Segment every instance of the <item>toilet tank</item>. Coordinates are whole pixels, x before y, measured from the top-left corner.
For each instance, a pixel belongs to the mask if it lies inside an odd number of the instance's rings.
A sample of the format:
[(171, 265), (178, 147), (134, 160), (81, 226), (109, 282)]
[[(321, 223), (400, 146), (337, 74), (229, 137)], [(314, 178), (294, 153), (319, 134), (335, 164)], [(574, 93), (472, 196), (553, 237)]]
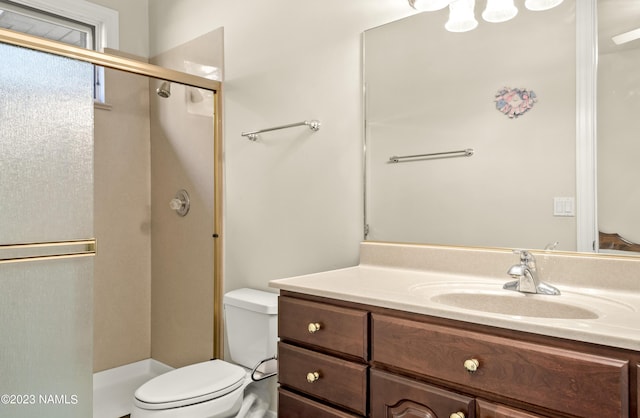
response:
[(262, 360), (275, 356), (277, 351), (277, 316), (278, 294), (252, 289), (244, 288), (231, 291), (224, 295), (223, 302), (225, 317), (225, 327), (230, 359), (235, 363), (248, 368), (253, 368)]

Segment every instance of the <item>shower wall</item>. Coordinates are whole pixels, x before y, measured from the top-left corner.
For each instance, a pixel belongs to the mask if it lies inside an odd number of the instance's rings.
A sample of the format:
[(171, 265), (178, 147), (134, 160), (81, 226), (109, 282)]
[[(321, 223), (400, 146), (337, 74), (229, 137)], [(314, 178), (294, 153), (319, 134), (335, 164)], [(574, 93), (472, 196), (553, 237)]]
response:
[[(214, 177), (213, 132), (214, 125), (212, 114), (206, 116), (194, 110), (202, 109), (207, 99), (194, 89), (172, 83), (171, 97), (164, 99), (156, 97), (151, 100), (151, 190), (152, 218), (151, 353), (152, 358), (174, 367), (178, 367), (210, 359), (213, 355), (213, 232)], [(204, 76), (196, 70), (202, 66), (222, 68), (222, 28), (166, 52), (151, 59), (152, 63), (165, 67)], [(191, 199), (191, 210), (184, 218), (169, 208), (169, 202), (179, 189), (187, 189)], [(151, 81), (153, 90), (160, 85), (158, 81)]]
[[(150, 353), (151, 240), (150, 227), (150, 150), (149, 107), (149, 83), (147, 78), (114, 70), (105, 70), (105, 81), (107, 106), (95, 105), (95, 217), (95, 233), (98, 240), (98, 252), (95, 260), (94, 289), (94, 372), (148, 358)], [(110, 49), (111, 54), (119, 53)], [(139, 60), (143, 58), (128, 56)]]
[[(170, 98), (160, 98), (155, 92), (161, 81), (109, 69), (105, 73), (106, 105), (96, 105), (95, 130), (95, 230), (99, 248), (95, 263), (94, 373), (151, 357), (174, 367), (211, 359), (213, 352), (213, 117), (201, 114), (213, 100), (197, 90), (173, 83)], [(222, 68), (222, 28), (154, 58), (153, 64), (195, 74), (200, 69), (196, 64)], [(169, 202), (180, 188), (190, 193), (191, 209), (185, 218), (169, 208)], [(109, 54), (126, 55), (110, 49)], [(146, 59), (127, 55), (141, 61)]]

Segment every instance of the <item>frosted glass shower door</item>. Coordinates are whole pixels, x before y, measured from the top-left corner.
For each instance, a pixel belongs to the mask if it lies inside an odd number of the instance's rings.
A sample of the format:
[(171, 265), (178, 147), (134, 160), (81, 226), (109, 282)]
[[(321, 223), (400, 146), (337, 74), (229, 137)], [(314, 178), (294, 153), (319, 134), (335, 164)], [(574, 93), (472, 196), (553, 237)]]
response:
[(92, 365), (93, 233), (93, 69), (90, 64), (0, 43), (0, 417), (88, 418), (92, 416)]

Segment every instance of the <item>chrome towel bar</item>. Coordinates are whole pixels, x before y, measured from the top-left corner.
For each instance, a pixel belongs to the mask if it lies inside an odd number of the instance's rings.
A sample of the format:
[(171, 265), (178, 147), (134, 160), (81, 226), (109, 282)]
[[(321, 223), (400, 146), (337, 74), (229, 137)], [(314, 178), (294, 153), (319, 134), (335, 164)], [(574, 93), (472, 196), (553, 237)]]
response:
[(462, 150), (445, 152), (423, 154), (403, 156), (393, 156), (389, 157), (389, 163), (395, 163), (402, 162), (399, 160), (412, 159), (417, 159), (434, 157), (435, 158), (460, 157), (469, 157), (474, 154), (474, 150), (470, 148)]
[(321, 125), (320, 121), (316, 120), (304, 120), (306, 121), (285, 125), (279, 126), (271, 128), (264, 129), (248, 132), (244, 132), (240, 135), (246, 137), (252, 141), (256, 141), (258, 137), (258, 134), (271, 131), (285, 129), (300, 126), (307, 126), (314, 132), (319, 130)]

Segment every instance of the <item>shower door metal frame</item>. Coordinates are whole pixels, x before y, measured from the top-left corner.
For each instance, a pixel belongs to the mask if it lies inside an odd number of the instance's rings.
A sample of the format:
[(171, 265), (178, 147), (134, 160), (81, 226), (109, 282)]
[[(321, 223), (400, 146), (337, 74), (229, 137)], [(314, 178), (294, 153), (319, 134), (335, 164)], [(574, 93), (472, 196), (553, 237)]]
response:
[(223, 194), (223, 170), (222, 115), (221, 82), (127, 58), (77, 47), (59, 42), (0, 28), (0, 42), (82, 61), (104, 67), (178, 83), (193, 87), (211, 90), (214, 94), (214, 216), (213, 222), (214, 228), (213, 235), (214, 243), (213, 250), (214, 270), (213, 274), (214, 288), (213, 301), (214, 305), (213, 332), (214, 337), (213, 358), (223, 358), (224, 351), (222, 298), (223, 292), (222, 246), (223, 231), (222, 216), (223, 206), (222, 202)]

